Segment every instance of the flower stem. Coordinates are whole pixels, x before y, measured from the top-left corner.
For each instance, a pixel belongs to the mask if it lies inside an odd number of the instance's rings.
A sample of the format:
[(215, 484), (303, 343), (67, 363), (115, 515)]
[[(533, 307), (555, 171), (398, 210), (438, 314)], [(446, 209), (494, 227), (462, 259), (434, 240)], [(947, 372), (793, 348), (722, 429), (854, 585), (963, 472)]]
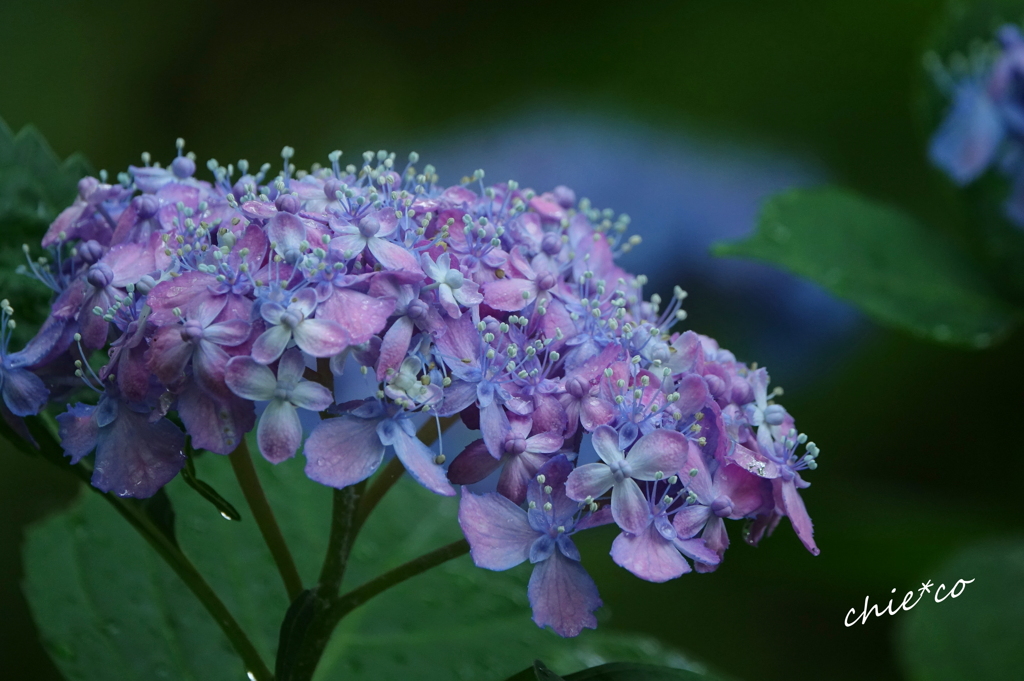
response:
[(295, 599), (304, 588), (293, 558), (263, 490), (256, 471), (245, 438), (229, 456), (232, 467), (249, 507), (274, 560), (285, 586), (290, 601)]
[(104, 498), (149, 544), (174, 571), (214, 619), (244, 663), (246, 670), (258, 681), (273, 681), (273, 676), (250, 640), (225, 605), (191, 562), (165, 533), (153, 523), (133, 500), (127, 500), (102, 492), (90, 484), (92, 473), (81, 463), (67, 466), (61, 448), (47, 428), (40, 422), (27, 421), (26, 424), (39, 445), (37, 451), (6, 427), (0, 429), (0, 433), (8, 442), (30, 455), (41, 454), (49, 463), (62, 470), (68, 470), (82, 481), (88, 489)]
[(332, 517), (330, 536), (328, 547), (322, 567), (317, 592), (321, 598), (333, 599), (339, 593), (350, 551), (354, 541), (357, 529), (355, 525), (360, 501), (367, 482), (363, 481), (354, 485), (338, 490), (333, 490)]
[(146, 540), (169, 565), (203, 605), (220, 627), (242, 660), (248, 672), (258, 681), (273, 681), (273, 676), (252, 643), (212, 588), (182, 552), (170, 542), (164, 534), (140, 511), (108, 493), (103, 495), (114, 507)]
[[(341, 619), (349, 612), (379, 593), (415, 575), (468, 551), (468, 544), (462, 540), (436, 550), (379, 576), (343, 596), (339, 594), (351, 549), (364, 522), (385, 494), (406, 471), (397, 456), (377, 476), (367, 491), (367, 480), (333, 492), (331, 533), (318, 584), (294, 600), (282, 626), (277, 665), (278, 681), (307, 681), (311, 679), (334, 630)], [(440, 429), (430, 421), (421, 428), (418, 435), (428, 445), (433, 443), (456, 418), (441, 419)], [(318, 362), (317, 379), (323, 385), (330, 385), (329, 372), (325, 362)]]
[(335, 619), (335, 624), (347, 614), (380, 593), (406, 580), (452, 559), (468, 553), (469, 545), (465, 539), (461, 539), (439, 548), (397, 567), (342, 595), (332, 606), (331, 614)]

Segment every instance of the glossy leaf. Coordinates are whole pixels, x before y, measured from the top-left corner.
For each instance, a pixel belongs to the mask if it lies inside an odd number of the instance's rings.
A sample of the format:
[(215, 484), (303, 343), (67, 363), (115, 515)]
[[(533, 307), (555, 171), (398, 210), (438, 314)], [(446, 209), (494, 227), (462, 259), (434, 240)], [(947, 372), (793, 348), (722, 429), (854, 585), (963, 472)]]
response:
[(927, 229), (910, 216), (838, 188), (789, 191), (771, 199), (761, 212), (756, 232), (745, 240), (715, 245), (715, 255), (742, 257), (765, 261), (817, 282), (835, 294), (855, 304), (879, 322), (942, 343), (979, 348), (986, 347), (1005, 336), (1018, 321), (1019, 313), (993, 294), (982, 272), (970, 261), (961, 248), (941, 234)]
[(642, 663), (620, 662), (608, 663), (562, 676), (557, 675), (542, 662), (538, 660), (530, 667), (507, 679), (506, 681), (715, 681), (715, 677), (700, 672)]
[[(961, 551), (933, 573), (925, 575), (936, 587), (931, 597), (922, 599), (911, 612), (901, 616), (899, 635), (899, 653), (910, 681), (952, 681), (956, 680), (991, 681), (1020, 678), (1024, 661), (1024, 540), (992, 541)], [(958, 580), (971, 580), (954, 599), (948, 593)], [(941, 583), (947, 585), (938, 597), (938, 587)]]
[(76, 154), (61, 162), (40, 132), (32, 126), (26, 126), (15, 135), (0, 117), (0, 224), (48, 225), (62, 209), (71, 204), (77, 192), (77, 182), (92, 171), (84, 156)]
[[(173, 678), (194, 678), (196, 663), (204, 666), (204, 679), (239, 678), (240, 666), (225, 639), (199, 605), (153, 553), (96, 495), (87, 495), (70, 510), (30, 530), (26, 550), (27, 592), (43, 637), (68, 679), (152, 679), (141, 670), (164, 670)], [(327, 648), (315, 678), (357, 681), (382, 678), (451, 679), (502, 679), (539, 656), (558, 670), (573, 671), (609, 660), (641, 660), (692, 668), (687, 659), (653, 640), (603, 627), (567, 641), (533, 624), (525, 592), (530, 566), (500, 574), (480, 569), (464, 556), (408, 581), (363, 605), (343, 620)], [(254, 522), (228, 522), (179, 478), (167, 486), (177, 514), (177, 535), (182, 549), (211, 584), (271, 667), (289, 602)], [(459, 537), (456, 499), (435, 496), (406, 478), (400, 481), (372, 515), (354, 547), (343, 592), (397, 565)], [(260, 477), (307, 587), (315, 582), (327, 541), (331, 491), (306, 479), (300, 459), (274, 466), (257, 460)], [(235, 506), (244, 503), (226, 458), (209, 455), (195, 459), (197, 472)]]
[(32, 277), (21, 275), (15, 270), (25, 264), (25, 256), (21, 249), (23, 243), (29, 243), (37, 257), (41, 254), (38, 248), (39, 239), (56, 216), (76, 198), (78, 180), (91, 173), (91, 167), (83, 156), (76, 154), (63, 161), (59, 160), (43, 136), (33, 126), (26, 126), (15, 135), (0, 117), (0, 290), (17, 310), (19, 325), (15, 332), (15, 348), (19, 347), (30, 338), (47, 313), (50, 290)]

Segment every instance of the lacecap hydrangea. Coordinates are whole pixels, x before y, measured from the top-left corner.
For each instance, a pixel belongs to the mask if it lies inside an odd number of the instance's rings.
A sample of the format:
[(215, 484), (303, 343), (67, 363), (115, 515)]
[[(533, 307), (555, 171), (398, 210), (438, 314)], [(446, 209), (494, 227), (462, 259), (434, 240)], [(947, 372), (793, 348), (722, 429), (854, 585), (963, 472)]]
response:
[[(20, 352), (8, 353), (11, 305), (3, 304), (2, 409), (7, 422), (30, 438), (21, 419), (55, 403), (68, 406), (56, 417), (65, 454), (74, 462), (93, 454), (93, 484), (105, 492), (139, 498), (152, 496), (184, 467), (186, 445), (228, 455), (254, 427), (261, 455), (277, 465), (303, 450), (306, 474), (314, 482), (340, 489), (367, 479), (391, 451), (417, 482), (438, 495), (457, 495), (457, 487), (495, 477), (496, 492), (478, 494), (462, 489), (458, 518), (477, 566), (500, 571), (528, 561), (534, 566), (528, 591), (536, 622), (568, 637), (595, 626), (600, 599), (572, 538), (576, 533), (613, 522), (620, 531), (610, 550), (614, 561), (642, 579), (658, 582), (718, 568), (729, 542), (725, 520), (743, 521), (743, 539), (755, 545), (786, 516), (808, 551), (818, 553), (800, 491), (818, 453), (770, 389), (767, 370), (742, 363), (708, 336), (673, 329), (686, 317), (678, 287), (669, 301), (643, 295), (647, 278), (621, 270), (615, 259), (640, 241), (624, 237), (629, 218), (594, 209), (565, 186), (540, 194), (511, 182), (485, 185), (483, 171), (445, 188), (429, 164), (418, 170), (416, 153), (402, 169), (392, 154), (366, 152), (360, 165), (342, 166), (336, 151), (327, 166), (297, 172), (285, 147), (281, 172), (208, 162), (213, 181), (197, 180), (195, 159), (178, 140), (178, 155), (166, 169), (144, 157), (115, 183), (89, 177), (80, 182), (78, 199), (58, 216), (41, 241), (47, 256), (30, 258), (27, 270), (54, 290), (51, 312), (35, 338)], [(455, 416), (481, 435), (453, 459), (435, 453), (416, 437), (419, 422)], [(353, 360), (378, 386), (357, 401), (337, 402), (333, 382)], [(323, 416), (306, 436), (299, 410)]]

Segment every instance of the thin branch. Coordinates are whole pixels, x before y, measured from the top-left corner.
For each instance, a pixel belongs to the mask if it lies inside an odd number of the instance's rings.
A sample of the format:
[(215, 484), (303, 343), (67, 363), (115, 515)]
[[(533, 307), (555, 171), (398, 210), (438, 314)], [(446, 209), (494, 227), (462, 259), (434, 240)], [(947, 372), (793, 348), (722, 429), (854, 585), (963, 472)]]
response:
[(153, 523), (137, 505), (129, 501), (101, 491), (91, 485), (91, 471), (81, 463), (70, 465), (66, 463), (60, 446), (42, 423), (27, 420), (26, 424), (39, 445), (38, 449), (34, 449), (3, 424), (0, 432), (13, 446), (32, 456), (39, 454), (49, 463), (61, 470), (69, 471), (85, 484), (88, 489), (104, 498), (150, 545), (182, 580), (218, 624), (242, 660), (248, 672), (258, 681), (273, 681), (273, 675), (263, 661), (255, 647), (225, 605), (191, 562), (171, 540)]
[(330, 615), (335, 623), (347, 614), (380, 593), (430, 569), (469, 552), (469, 545), (465, 539), (461, 539), (432, 551), (391, 570), (341, 596), (331, 607)]
[(284, 583), (290, 601), (294, 600), (304, 588), (293, 558), (263, 490), (256, 471), (245, 438), (229, 456), (232, 467), (249, 507), (272, 556)]
[(326, 599), (333, 599), (339, 593), (350, 551), (355, 540), (356, 530), (355, 522), (366, 480), (346, 488), (333, 490), (332, 507), (332, 517), (329, 544), (322, 567), (317, 591), (319, 596)]

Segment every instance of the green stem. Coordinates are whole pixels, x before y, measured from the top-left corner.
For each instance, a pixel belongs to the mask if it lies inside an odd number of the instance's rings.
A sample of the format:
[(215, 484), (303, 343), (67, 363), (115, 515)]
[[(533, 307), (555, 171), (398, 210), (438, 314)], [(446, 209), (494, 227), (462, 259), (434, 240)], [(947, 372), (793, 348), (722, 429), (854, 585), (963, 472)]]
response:
[(242, 659), (247, 671), (258, 681), (273, 681), (272, 674), (245, 633), (212, 588), (205, 580), (192, 563), (142, 513), (109, 494), (103, 494), (104, 498), (136, 529), (169, 565), (198, 599), (218, 624)]
[(374, 479), (360, 501), (355, 518), (355, 530), (358, 531), (372, 511), (391, 487), (398, 481), (405, 472), (404, 466), (397, 456), (391, 459), (388, 463)]
[[(430, 568), (468, 551), (468, 544), (463, 540), (438, 549), (384, 574), (343, 596), (339, 594), (351, 548), (364, 522), (385, 494), (406, 471), (397, 456), (379, 473), (367, 491), (365, 480), (355, 485), (334, 491), (330, 540), (318, 584), (293, 603), (283, 625), (277, 669), (279, 681), (307, 681), (311, 679), (331, 635), (342, 617), (380, 592)], [(427, 445), (432, 444), (457, 417), (441, 419), (440, 430), (432, 420), (421, 428), (418, 435)], [(317, 381), (328, 387), (332, 379), (325, 361), (318, 363)]]
[(269, 549), (286, 588), (290, 602), (294, 600), (303, 590), (302, 582), (293, 558), (263, 490), (256, 471), (245, 438), (229, 456), (232, 467), (252, 514)]
[(90, 484), (92, 473), (81, 463), (70, 466), (66, 464), (61, 448), (48, 430), (39, 422), (26, 421), (26, 424), (39, 444), (39, 450), (32, 450), (28, 444), (4, 426), (1, 433), (11, 444), (30, 455), (41, 454), (47, 462), (62, 470), (68, 470), (85, 484), (89, 490), (100, 495), (138, 532), (175, 572), (215, 620), (241, 658), (247, 670), (258, 681), (273, 681), (273, 676), (250, 640), (224, 604), (191, 562), (171, 540), (134, 504), (129, 501), (101, 491)]
[(366, 480), (339, 490), (333, 490), (332, 517), (329, 544), (322, 567), (317, 591), (320, 598), (333, 599), (339, 593), (349, 555), (357, 532), (356, 522), (361, 497), (366, 485)]
[(347, 614), (380, 593), (406, 580), (452, 559), (468, 553), (470, 547), (465, 539), (461, 539), (439, 548), (395, 568), (348, 592), (335, 601), (330, 611), (335, 624)]

